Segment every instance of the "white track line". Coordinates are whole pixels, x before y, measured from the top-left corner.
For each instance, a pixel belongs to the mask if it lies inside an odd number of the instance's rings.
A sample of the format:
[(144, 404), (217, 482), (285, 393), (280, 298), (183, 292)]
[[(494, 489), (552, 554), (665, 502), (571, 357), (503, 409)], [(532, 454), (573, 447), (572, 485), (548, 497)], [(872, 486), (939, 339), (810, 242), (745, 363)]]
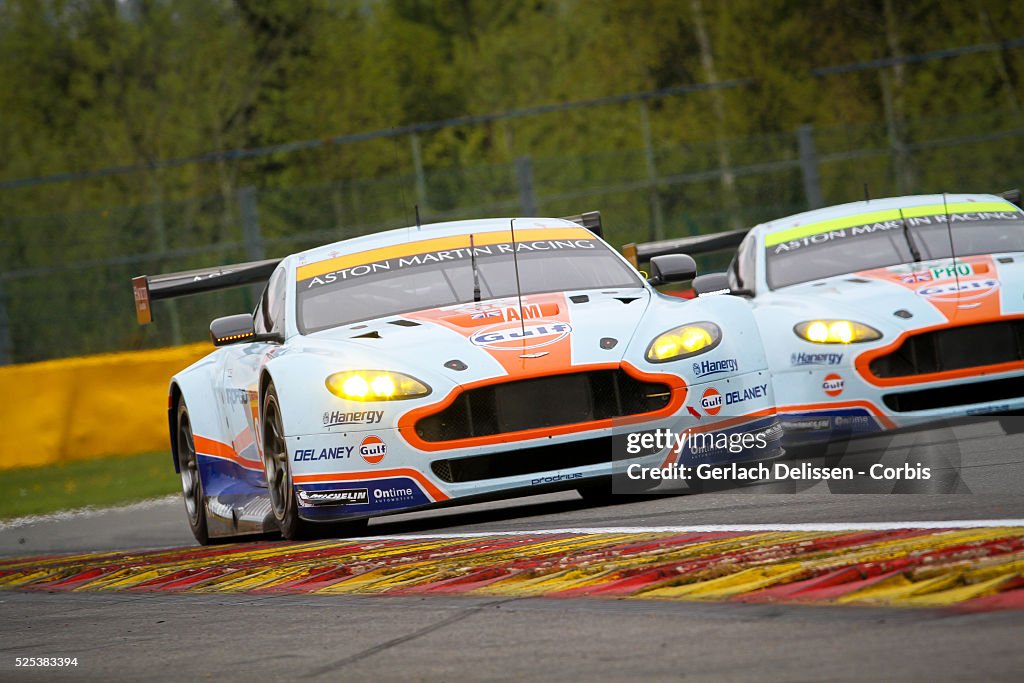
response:
[(135, 503), (113, 507), (97, 507), (91, 506), (45, 514), (20, 517), (0, 522), (0, 531), (16, 528), (38, 523), (61, 522), (70, 520), (97, 517), (110, 513), (127, 512), (134, 512), (153, 508), (180, 500), (180, 494), (172, 494), (165, 496), (147, 499)]
[(353, 540), (450, 539), (503, 536), (612, 534), (678, 533), (735, 532), (825, 532), (901, 530), (906, 529), (965, 529), (985, 527), (1024, 527), (1024, 519), (1004, 519), (1000, 520), (961, 520), (861, 523), (857, 522), (770, 524), (727, 524), (679, 526), (623, 527), (584, 527), (545, 529), (528, 529), (512, 531), (490, 531), (429, 534), (406, 534), (370, 536), (348, 539)]
[[(425, 534), (401, 534), (355, 537), (349, 540), (438, 539), (458, 539), (500, 536), (551, 535), (674, 533), (743, 532), (819, 532), (878, 531), (912, 529), (965, 529), (985, 527), (1024, 527), (1024, 519), (983, 519), (979, 520), (956, 520), (877, 522), (791, 523), (769, 524), (715, 524), (682, 526), (582, 527), (516, 530), (512, 531), (490, 531)], [(21, 517), (0, 522), (0, 531), (40, 523), (55, 522), (98, 517), (109, 513), (134, 512), (174, 503), (181, 498), (178, 494), (153, 498), (122, 506), (101, 508), (89, 507), (46, 514)]]

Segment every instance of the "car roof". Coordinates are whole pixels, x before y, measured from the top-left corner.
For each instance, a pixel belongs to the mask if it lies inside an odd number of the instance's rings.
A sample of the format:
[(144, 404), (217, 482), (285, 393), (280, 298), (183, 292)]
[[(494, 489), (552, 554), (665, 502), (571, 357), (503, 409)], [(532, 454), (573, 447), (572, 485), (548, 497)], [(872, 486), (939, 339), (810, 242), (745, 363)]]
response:
[(561, 218), (494, 218), (451, 221), (404, 227), (338, 241), (294, 254), (292, 258), (300, 265), (315, 263), (327, 259), (395, 245), (431, 239), (509, 230), (513, 220), (516, 231), (549, 228), (582, 228), (579, 224)]
[(898, 219), (900, 210), (912, 215), (915, 208), (937, 207), (937, 212), (942, 215), (944, 206), (948, 206), (952, 212), (971, 211), (970, 204), (977, 204), (976, 211), (1006, 211), (1021, 212), (1017, 207), (1004, 198), (990, 194), (921, 194), (859, 201), (817, 209), (785, 217), (755, 226), (754, 230), (763, 235), (766, 242), (780, 242), (792, 237), (806, 235), (835, 228)]

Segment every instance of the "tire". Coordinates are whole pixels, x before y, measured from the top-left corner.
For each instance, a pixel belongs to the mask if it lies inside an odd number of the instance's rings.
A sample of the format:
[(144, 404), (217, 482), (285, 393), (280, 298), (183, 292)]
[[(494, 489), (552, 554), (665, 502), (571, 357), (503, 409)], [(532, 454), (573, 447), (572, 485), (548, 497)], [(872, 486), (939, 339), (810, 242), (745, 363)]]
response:
[(363, 518), (361, 519), (348, 521), (327, 523), (312, 525), (312, 532), (318, 537), (322, 537), (345, 538), (354, 536), (365, 531), (368, 528), (369, 518)]
[(311, 523), (300, 518), (294, 488), (279, 401), (275, 388), (272, 383), (268, 388), (263, 400), (262, 421), (262, 436), (264, 465), (273, 512), (283, 537), (289, 540), (311, 539), (327, 536), (349, 536), (364, 530), (368, 524), (368, 519), (328, 523)]
[(178, 465), (182, 484), (183, 498), (191, 531), (199, 544), (206, 545), (210, 543), (203, 486), (198, 464), (191, 424), (184, 398), (179, 398), (176, 413), (176, 438)]
[(1024, 416), (1018, 415), (1005, 415), (998, 418), (999, 423), (1005, 435), (1011, 436), (1017, 434), (1024, 433)]
[(623, 501), (623, 496), (616, 496), (613, 492), (613, 485), (611, 477), (603, 477), (575, 488), (583, 500), (589, 504), (594, 505), (608, 505)]
[(290, 465), (279, 400), (272, 383), (267, 390), (262, 402), (262, 427), (263, 459), (272, 509), (282, 536), (289, 541), (309, 537), (309, 525), (299, 518)]
[(591, 479), (576, 487), (576, 491), (585, 502), (592, 505), (613, 505), (660, 498), (666, 495), (676, 495), (678, 494), (655, 493), (650, 491), (658, 485), (657, 481), (637, 482), (619, 479), (617, 487), (615, 476), (603, 476)]

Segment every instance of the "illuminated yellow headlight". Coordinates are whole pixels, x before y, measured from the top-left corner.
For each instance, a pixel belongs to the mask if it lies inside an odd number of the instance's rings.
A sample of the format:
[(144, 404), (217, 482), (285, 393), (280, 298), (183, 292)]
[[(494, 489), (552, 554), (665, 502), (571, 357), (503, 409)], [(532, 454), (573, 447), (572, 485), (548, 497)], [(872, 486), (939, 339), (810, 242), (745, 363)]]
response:
[(342, 390), (342, 394), (349, 397), (362, 398), (366, 396), (369, 392), (370, 388), (365, 378), (360, 375), (353, 375), (346, 378), (341, 385)]
[(700, 322), (674, 328), (659, 335), (649, 346), (646, 353), (647, 360), (654, 363), (663, 362), (689, 357), (711, 350), (721, 341), (721, 329), (712, 322)]
[(405, 374), (390, 371), (361, 370), (336, 373), (329, 376), (325, 383), (328, 390), (333, 394), (344, 399), (360, 401), (383, 401), (416, 398), (428, 395), (431, 390), (427, 385)]
[(386, 375), (379, 375), (373, 378), (371, 388), (374, 394), (378, 396), (389, 397), (394, 396), (396, 391), (396, 386), (394, 380), (390, 377)]
[(800, 337), (810, 342), (826, 344), (847, 344), (877, 340), (882, 337), (881, 332), (865, 324), (847, 320), (815, 320), (798, 323), (794, 328), (795, 333)]

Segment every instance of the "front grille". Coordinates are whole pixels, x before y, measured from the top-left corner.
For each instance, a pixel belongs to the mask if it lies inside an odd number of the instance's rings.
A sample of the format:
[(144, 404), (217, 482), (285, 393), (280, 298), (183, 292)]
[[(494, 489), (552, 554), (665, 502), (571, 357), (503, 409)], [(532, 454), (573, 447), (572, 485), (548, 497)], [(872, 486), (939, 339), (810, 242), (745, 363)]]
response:
[(872, 360), (869, 367), (872, 374), (879, 378), (894, 378), (949, 371), (1024, 360), (1024, 320), (1012, 320), (984, 324), (951, 328), (910, 336), (894, 351), (887, 355)]
[(447, 483), (458, 483), (484, 480), (579, 467), (601, 463), (612, 463), (613, 442), (611, 436), (568, 443), (543, 446), (455, 459), (438, 460), (431, 463), (431, 469), (436, 476)]
[(887, 407), (895, 412), (908, 412), (982, 403), (1024, 397), (1024, 377), (1015, 377), (1006, 379), (982, 381), (937, 388), (883, 395), (883, 400)]
[(418, 437), (429, 442), (440, 442), (540, 428), (547, 428), (656, 411), (668, 406), (672, 391), (668, 385), (640, 381), (617, 369), (557, 375), (485, 386), (465, 391), (446, 409), (418, 420), (415, 427)]

